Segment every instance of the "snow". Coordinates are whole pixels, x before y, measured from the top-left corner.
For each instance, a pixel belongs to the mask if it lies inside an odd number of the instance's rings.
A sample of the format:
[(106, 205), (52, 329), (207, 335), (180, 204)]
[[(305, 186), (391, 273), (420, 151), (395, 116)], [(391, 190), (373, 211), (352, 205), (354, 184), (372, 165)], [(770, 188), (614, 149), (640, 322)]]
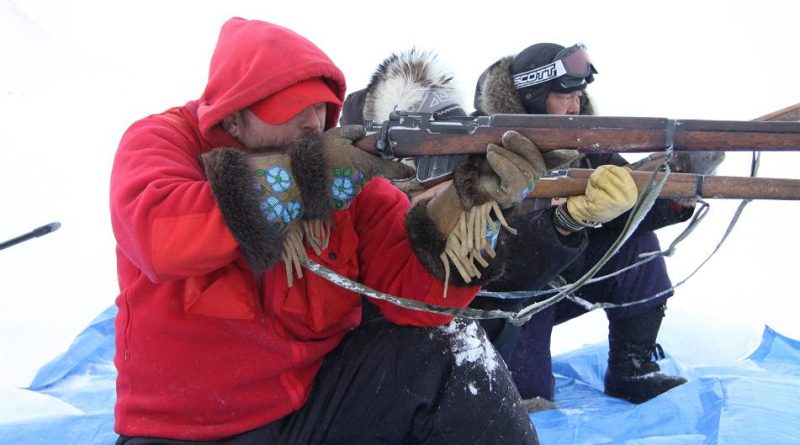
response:
[(464, 326), (460, 320), (454, 320), (449, 324), (441, 328), (446, 333), (454, 336), (453, 341), (453, 347), (457, 366), (461, 366), (465, 363), (474, 363), (479, 362), (484, 363), (488, 370), (494, 370), (498, 366), (496, 353), (484, 335), (479, 334), (477, 323), (469, 323)]
[[(692, 2), (680, 0), (658, 6), (636, 1), (595, 2), (583, 1), (525, 4), (498, 0), (483, 8), (447, 2), (429, 2), (424, 9), (397, 7), (389, 19), (373, 5), (348, 1), (319, 5), (313, 15), (293, 3), (231, 1), (145, 0), (130, 2), (31, 0), (0, 0), (0, 202), (3, 206), (0, 242), (56, 220), (63, 224), (59, 231), (1, 251), (0, 350), (0, 422), (58, 413), (75, 414), (73, 406), (24, 392), (41, 366), (67, 349), (77, 334), (114, 301), (117, 293), (113, 235), (110, 228), (107, 199), (110, 167), (119, 138), (132, 121), (198, 97), (204, 86), (208, 62), (221, 24), (232, 15), (268, 20), (290, 27), (320, 45), (345, 72), (351, 92), (363, 87), (377, 64), (391, 52), (415, 47), (433, 50), (456, 71), (459, 84), (469, 99), (476, 79), (487, 65), (536, 41), (586, 42), (600, 73), (590, 90), (601, 114), (695, 119), (748, 120), (800, 102), (800, 59), (792, 56), (797, 52), (796, 18), (800, 16), (800, 3), (790, 0)], [(766, 324), (790, 338), (800, 338), (796, 281), (800, 202), (756, 201), (749, 204), (736, 228), (714, 258), (672, 298), (659, 342), (672, 357), (688, 357), (710, 366), (736, 362), (754, 351)], [(717, 245), (738, 203), (714, 199), (708, 218), (667, 262), (675, 283), (690, 273)], [(598, 311), (555, 328), (553, 353), (566, 352), (604, 339), (606, 331), (605, 315)], [(764, 153), (761, 176), (797, 178), (798, 153)], [(718, 174), (745, 175), (749, 168), (749, 154), (730, 154)], [(665, 247), (683, 227), (673, 227), (658, 232)]]

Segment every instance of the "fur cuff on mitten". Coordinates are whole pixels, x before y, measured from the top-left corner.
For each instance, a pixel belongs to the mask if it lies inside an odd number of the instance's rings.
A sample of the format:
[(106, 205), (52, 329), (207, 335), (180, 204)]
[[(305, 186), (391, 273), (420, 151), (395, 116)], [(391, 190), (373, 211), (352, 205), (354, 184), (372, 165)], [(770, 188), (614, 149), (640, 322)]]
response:
[(293, 142), (289, 148), (292, 171), (297, 180), (305, 210), (304, 215), (306, 219), (329, 222), (331, 218), (331, 194), (327, 179), (329, 175), (330, 168), (326, 160), (322, 139), (320, 135), (312, 135)]
[(276, 226), (267, 221), (260, 208), (258, 192), (253, 185), (252, 174), (244, 153), (239, 150), (231, 148), (219, 148), (202, 155), (202, 162), (213, 193), (226, 222), (234, 237), (238, 242), (250, 267), (256, 274), (260, 274), (275, 265), (281, 258), (283, 236)]

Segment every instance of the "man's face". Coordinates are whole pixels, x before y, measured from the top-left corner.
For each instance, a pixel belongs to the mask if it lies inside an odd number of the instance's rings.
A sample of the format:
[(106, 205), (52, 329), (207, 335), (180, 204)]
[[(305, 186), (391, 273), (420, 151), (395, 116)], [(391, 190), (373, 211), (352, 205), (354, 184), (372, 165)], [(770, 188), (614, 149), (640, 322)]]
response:
[(553, 115), (575, 115), (580, 114), (580, 100), (583, 92), (579, 90), (569, 93), (565, 93), (549, 92), (546, 102), (546, 109), (548, 114)]
[(321, 133), (325, 127), (327, 107), (327, 103), (318, 103), (305, 109), (283, 124), (277, 125), (272, 125), (263, 121), (248, 109), (243, 110), (234, 116), (235, 126), (227, 129), (248, 151), (261, 151), (279, 148), (295, 140), (308, 135)]

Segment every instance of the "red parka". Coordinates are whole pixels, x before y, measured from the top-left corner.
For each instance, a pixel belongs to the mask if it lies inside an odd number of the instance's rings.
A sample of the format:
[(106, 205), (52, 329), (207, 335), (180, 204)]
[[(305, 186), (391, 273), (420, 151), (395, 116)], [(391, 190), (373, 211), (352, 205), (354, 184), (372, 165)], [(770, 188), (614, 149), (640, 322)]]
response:
[[(225, 223), (198, 160), (201, 153), (222, 146), (240, 146), (218, 123), (226, 116), (301, 80), (323, 76), (340, 99), (346, 94), (343, 74), (318, 47), (291, 31), (272, 24), (235, 18), (224, 24), (210, 67), (208, 84), (201, 99), (134, 123), (122, 138), (113, 166), (110, 198), (112, 222), (116, 239), (120, 290), (116, 326), (117, 403), (115, 409), (115, 430), (122, 435), (161, 437), (189, 440), (215, 440), (254, 429), (287, 415), (304, 404), (324, 356), (337, 346), (347, 331), (359, 326), (361, 310), (359, 296), (307, 272), (289, 288), (282, 262), (263, 274), (260, 293), (239, 247)], [(406, 196), (380, 177), (365, 187), (348, 209), (336, 212), (329, 247), (318, 256), (308, 250), (310, 259), (383, 292), (441, 305), (466, 307), (478, 288), (450, 288), (444, 300), (442, 284), (425, 271), (413, 254), (406, 237), (404, 217), (409, 205)], [(396, 323), (429, 326), (446, 323), (450, 318), (400, 308), (378, 302), (385, 316)], [(330, 106), (326, 127), (335, 126), (340, 110)]]

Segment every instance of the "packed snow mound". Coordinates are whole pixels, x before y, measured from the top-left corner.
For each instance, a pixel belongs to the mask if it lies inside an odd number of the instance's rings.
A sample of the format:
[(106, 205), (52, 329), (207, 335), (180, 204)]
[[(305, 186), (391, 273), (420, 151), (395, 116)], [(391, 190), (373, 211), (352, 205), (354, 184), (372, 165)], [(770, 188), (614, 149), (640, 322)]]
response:
[[(540, 412), (531, 416), (542, 444), (635, 444), (639, 445), (734, 444), (796, 444), (800, 431), (800, 342), (785, 337), (766, 326), (759, 347), (745, 359), (725, 366), (698, 365), (674, 356), (659, 362), (665, 372), (686, 377), (689, 382), (641, 405), (635, 405), (602, 394), (602, 380), (606, 367), (607, 343), (590, 345), (554, 358), (554, 371), (557, 375), (556, 402), (560, 409)], [(116, 373), (113, 364), (115, 307), (110, 307), (92, 322), (76, 339), (69, 350), (41, 368), (30, 387), (3, 395), (0, 412), (14, 411), (21, 414), (0, 424), (0, 442), (25, 445), (57, 443), (81, 445), (113, 443), (116, 438), (113, 429), (114, 386)], [(704, 326), (704, 336), (714, 336), (713, 326)]]

